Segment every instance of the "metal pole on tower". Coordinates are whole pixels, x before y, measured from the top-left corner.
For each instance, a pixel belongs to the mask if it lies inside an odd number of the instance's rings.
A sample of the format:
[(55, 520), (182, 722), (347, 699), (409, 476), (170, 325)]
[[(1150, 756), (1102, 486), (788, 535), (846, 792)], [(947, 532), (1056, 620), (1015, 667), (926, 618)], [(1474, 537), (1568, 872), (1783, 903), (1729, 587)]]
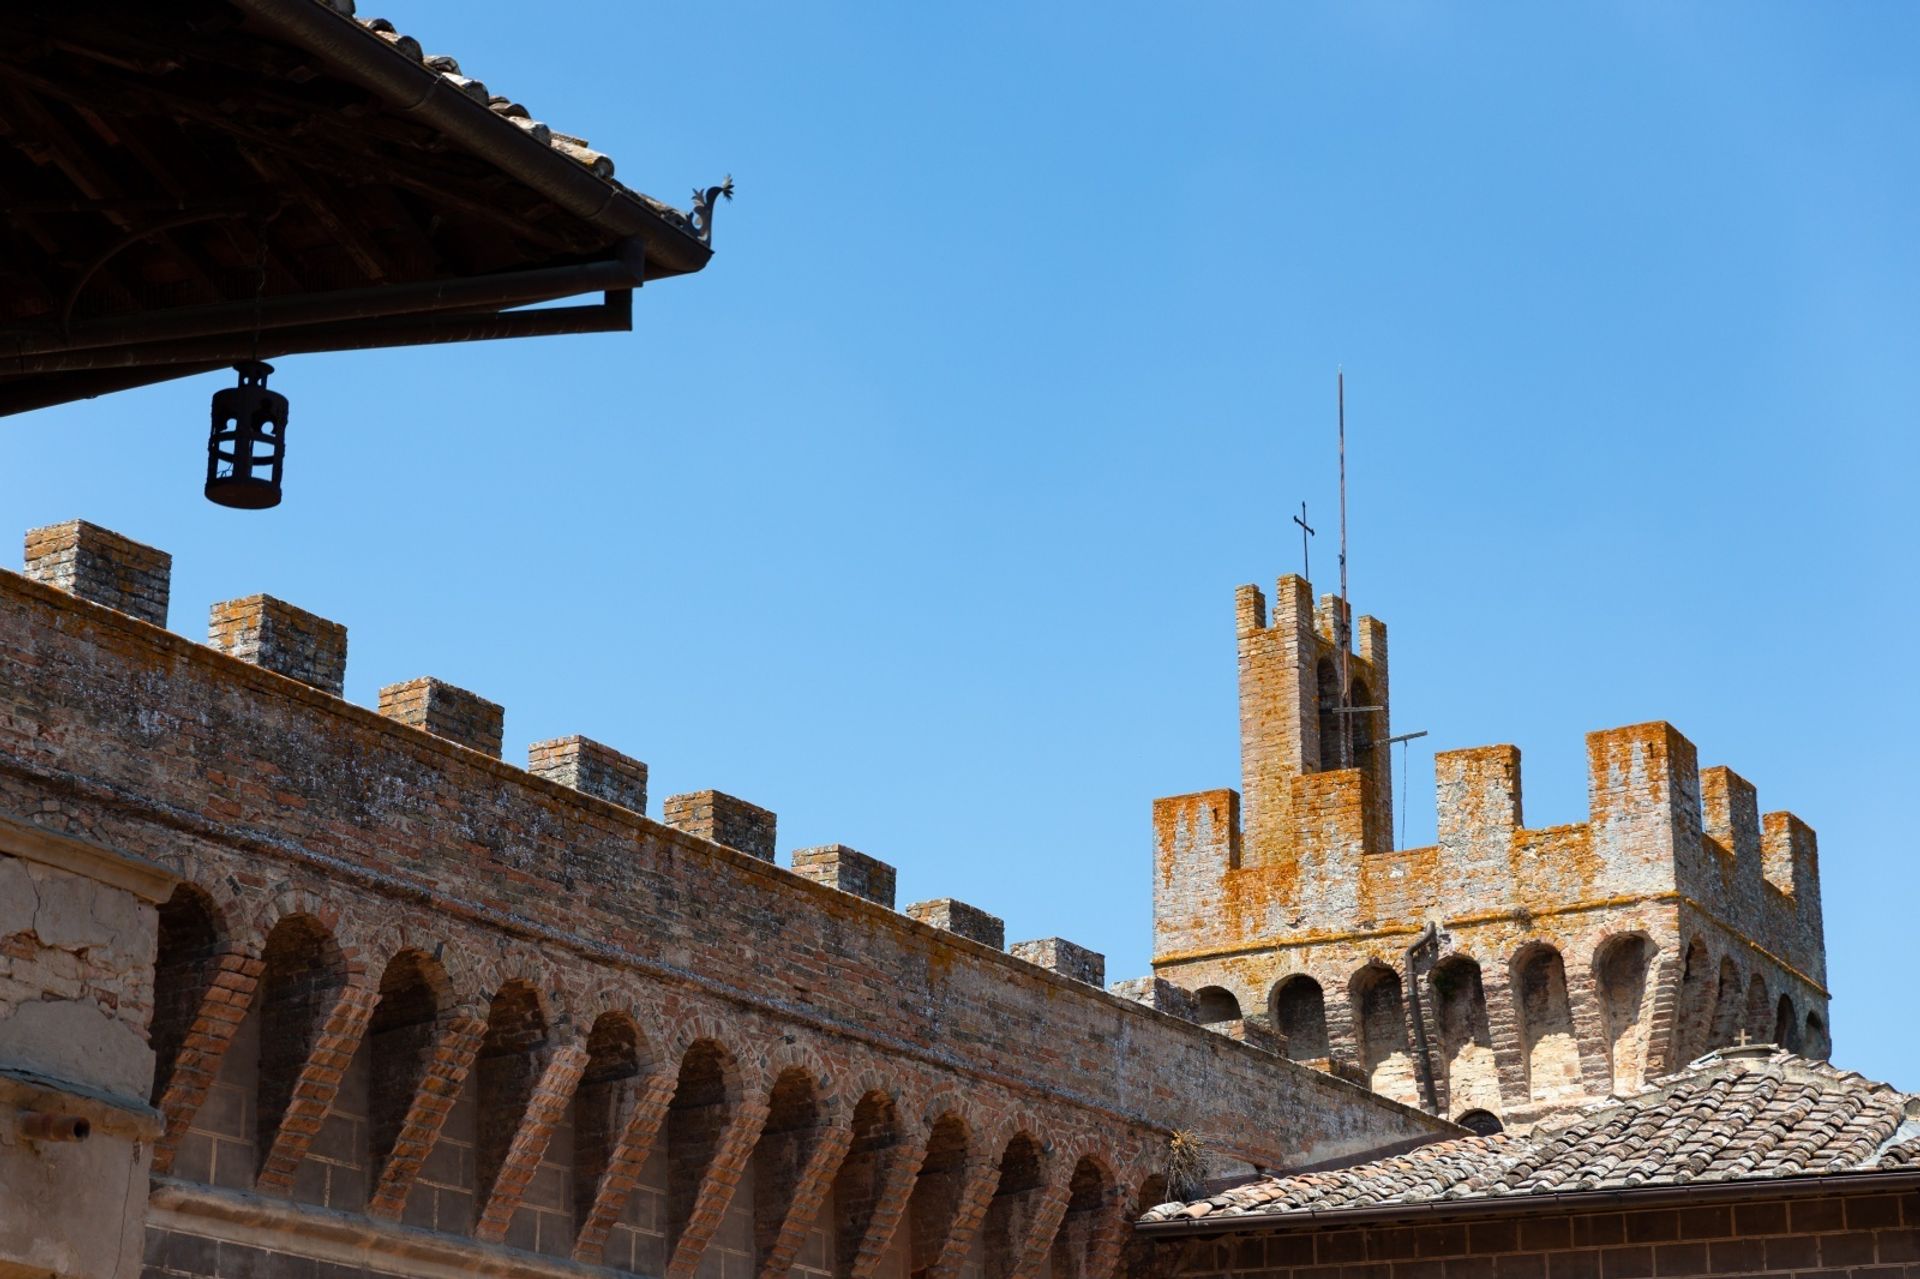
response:
[[(1346, 491), (1344, 433), (1344, 367), (1337, 367), (1337, 401), (1340, 525), (1340, 548), (1339, 553), (1340, 587), (1335, 616), (1336, 660), (1338, 664), (1340, 706), (1343, 712), (1350, 707), (1350, 672), (1348, 660), (1349, 644)], [(1344, 713), (1340, 716), (1342, 767), (1353, 767), (1351, 715)]]

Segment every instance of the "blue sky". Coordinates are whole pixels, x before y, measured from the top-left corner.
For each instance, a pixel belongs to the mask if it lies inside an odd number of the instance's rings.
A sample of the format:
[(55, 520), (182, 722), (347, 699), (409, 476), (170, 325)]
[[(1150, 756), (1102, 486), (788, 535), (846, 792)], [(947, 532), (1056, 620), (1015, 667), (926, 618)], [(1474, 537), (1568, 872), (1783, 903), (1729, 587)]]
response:
[(282, 360), (274, 385), (292, 397), (287, 503), (265, 516), (216, 510), (198, 496), (210, 376), (7, 422), (0, 502), (18, 528), (83, 515), (175, 553), (174, 628), (201, 637), (208, 602), (264, 589), (350, 625), (349, 697), (432, 673), (506, 703), (509, 759), (533, 739), (584, 731), (649, 761), (653, 796), (718, 786), (778, 810), (782, 848), (840, 840), (899, 864), (902, 901), (953, 895), (1005, 916), (1011, 939), (1060, 934), (1106, 952), (1112, 978), (1148, 970), (1150, 799), (1238, 781), (1232, 588), (1298, 568), (1297, 504), (1317, 515), (1316, 584), (1332, 584), (1334, 367), (1348, 370), (1353, 600), (1391, 625), (1396, 731), (1429, 730), (1411, 757), (1410, 843), (1432, 838), (1431, 750), (1504, 741), (1522, 747), (1530, 825), (1585, 817), (1585, 731), (1662, 717), (1820, 830), (1837, 1061), (1920, 1087), (1912, 982), (1916, 760), (1914, 425), (1920, 405), (1920, 79), (1912, 71), (1920, 11), (1892, 4), (1784, 5), (630, 5), (389, 2), (380, 11), (543, 119), (613, 155), (625, 182), (670, 201), (731, 171), (740, 199), (720, 209), (712, 266), (642, 291), (633, 334)]

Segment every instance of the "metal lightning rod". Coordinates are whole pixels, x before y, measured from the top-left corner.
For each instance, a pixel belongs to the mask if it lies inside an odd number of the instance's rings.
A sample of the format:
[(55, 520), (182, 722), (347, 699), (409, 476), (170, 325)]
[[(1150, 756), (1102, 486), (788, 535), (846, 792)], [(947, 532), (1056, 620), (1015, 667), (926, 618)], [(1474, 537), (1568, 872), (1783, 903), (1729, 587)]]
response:
[[(1350, 706), (1350, 672), (1348, 660), (1349, 635), (1348, 611), (1347, 531), (1344, 432), (1344, 374), (1342, 366), (1337, 366), (1337, 409), (1338, 431), (1340, 543), (1339, 555), (1340, 589), (1335, 621), (1340, 700), (1343, 711)], [(1343, 766), (1353, 766), (1351, 716), (1344, 713), (1340, 718)]]

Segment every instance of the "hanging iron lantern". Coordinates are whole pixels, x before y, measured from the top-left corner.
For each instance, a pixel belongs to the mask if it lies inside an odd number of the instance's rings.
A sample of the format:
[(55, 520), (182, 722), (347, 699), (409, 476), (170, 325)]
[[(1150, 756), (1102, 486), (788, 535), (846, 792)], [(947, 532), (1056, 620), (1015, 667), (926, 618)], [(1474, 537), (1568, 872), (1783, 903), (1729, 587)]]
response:
[(204, 495), (214, 503), (237, 509), (267, 509), (281, 501), (284, 436), (288, 413), (288, 399), (265, 385), (273, 366), (257, 360), (235, 365), (239, 380), (237, 386), (217, 391), (212, 398), (212, 426), (208, 446), (208, 466)]

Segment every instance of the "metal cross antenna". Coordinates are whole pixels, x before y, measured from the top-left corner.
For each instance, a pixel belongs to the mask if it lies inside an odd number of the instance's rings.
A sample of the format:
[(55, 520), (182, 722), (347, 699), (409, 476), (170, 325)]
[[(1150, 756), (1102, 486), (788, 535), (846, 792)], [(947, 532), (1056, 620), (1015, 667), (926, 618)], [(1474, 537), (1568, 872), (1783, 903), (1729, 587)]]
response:
[(1293, 517), (1293, 522), (1300, 526), (1302, 530), (1303, 562), (1303, 577), (1310, 582), (1311, 580), (1308, 538), (1317, 532), (1306, 522), (1307, 504), (1303, 499), (1301, 506), (1301, 510), (1298, 516)]
[(1409, 741), (1429, 735), (1426, 729), (1387, 738), (1381, 745), (1390, 749), (1391, 745), (1398, 743), (1402, 745), (1400, 801), (1400, 835), (1397, 846), (1405, 848), (1408, 776), (1407, 754)]

